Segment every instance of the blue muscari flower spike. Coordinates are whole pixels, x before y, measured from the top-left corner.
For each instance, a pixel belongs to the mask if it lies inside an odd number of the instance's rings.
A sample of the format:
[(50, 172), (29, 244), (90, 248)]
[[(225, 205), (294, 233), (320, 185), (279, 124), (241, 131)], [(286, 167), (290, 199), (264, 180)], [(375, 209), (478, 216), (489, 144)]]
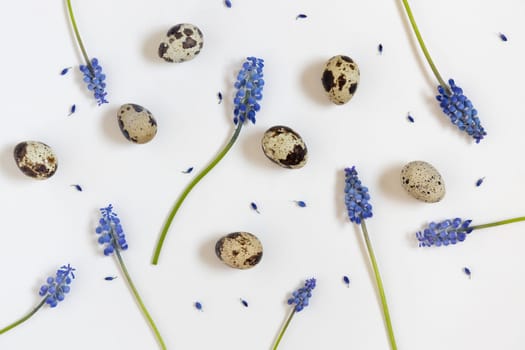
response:
[(427, 247), (436, 246), (436, 247), (452, 245), (465, 240), (468, 234), (472, 232), (473, 228), (469, 226), (473, 220), (464, 220), (460, 218), (442, 220), (441, 222), (432, 222), (423, 230), (416, 233), (416, 236), (419, 242), (419, 247)]
[(74, 273), (75, 269), (68, 264), (60, 267), (57, 271), (55, 277), (48, 277), (46, 283), (47, 284), (42, 285), (39, 291), (39, 296), (47, 296), (45, 301), (49, 306), (53, 308), (57, 306), (59, 302), (63, 301), (66, 294), (70, 292), (70, 285), (72, 281), (75, 277)]
[(260, 110), (260, 106), (258, 102), (262, 99), (262, 93), (264, 84), (263, 75), (264, 60), (256, 57), (248, 57), (243, 64), (241, 69), (237, 76), (237, 80), (234, 85), (237, 90), (234, 100), (234, 122), (236, 125), (239, 121), (242, 123), (249, 119), (255, 125), (255, 115)]
[(114, 253), (115, 249), (126, 250), (128, 249), (128, 247), (122, 227), (116, 213), (113, 212), (113, 207), (110, 203), (109, 207), (99, 209), (102, 216), (99, 221), (99, 225), (96, 229), (95, 232), (100, 235), (98, 241), (102, 245), (106, 245), (104, 249), (104, 255), (108, 256)]
[(288, 299), (287, 303), (290, 305), (295, 304), (295, 311), (298, 312), (302, 311), (305, 307), (309, 305), (309, 300), (312, 295), (312, 291), (316, 285), (316, 279), (312, 278), (305, 281), (305, 285), (297, 290), (293, 292), (292, 297)]
[(102, 68), (98, 62), (98, 58), (93, 58), (91, 61), (91, 65), (80, 65), (79, 68), (83, 75), (83, 80), (87, 85), (88, 90), (92, 91), (97, 102), (99, 106), (105, 103), (109, 102), (106, 100), (107, 92), (105, 91), (106, 85), (105, 81), (106, 77), (102, 72)]
[(370, 198), (367, 187), (363, 186), (358, 177), (358, 174), (354, 166), (351, 168), (345, 168), (345, 203), (350, 221), (357, 224), (360, 224), (362, 219), (364, 219), (372, 217), (372, 206), (369, 202)]
[(440, 106), (443, 111), (458, 128), (474, 138), (477, 144), (486, 134), (486, 133), (477, 116), (477, 111), (473, 106), (470, 100), (463, 94), (463, 90), (455, 84), (454, 80), (450, 78), (449, 84), (452, 95), (448, 94), (445, 87), (439, 85), (438, 88), (439, 95), (435, 98), (440, 102)]

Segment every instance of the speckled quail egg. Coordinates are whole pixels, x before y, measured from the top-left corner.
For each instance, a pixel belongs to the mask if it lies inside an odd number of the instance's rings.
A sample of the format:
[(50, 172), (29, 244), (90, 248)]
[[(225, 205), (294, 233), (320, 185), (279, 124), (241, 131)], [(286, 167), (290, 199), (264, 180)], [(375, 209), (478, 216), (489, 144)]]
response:
[(191, 60), (197, 55), (198, 55), (203, 47), (203, 35), (200, 29), (196, 25), (185, 23), (174, 25), (167, 33), (166, 36), (161, 43), (158, 50), (158, 56), (168, 62), (174, 62), (178, 63)]
[(218, 258), (226, 264), (231, 267), (239, 269), (248, 269), (253, 267), (261, 261), (263, 253), (263, 248), (259, 239), (253, 234), (246, 232), (233, 232), (221, 238), (216, 242), (215, 251)]
[(401, 171), (401, 182), (404, 189), (414, 198), (424, 202), (433, 203), (440, 201), (446, 193), (444, 180), (438, 171), (429, 163), (422, 161), (413, 161), (406, 164)]
[(307, 161), (307, 148), (305, 143), (300, 135), (289, 127), (283, 126), (273, 126), (266, 131), (262, 139), (262, 148), (265, 155), (272, 161), (282, 167), (294, 169), (303, 167)]
[(157, 123), (150, 111), (140, 105), (134, 104), (124, 104), (119, 109), (117, 115), (118, 123), (121, 131), (126, 139), (132, 142), (140, 144), (146, 143), (153, 139), (157, 132)]
[(55, 174), (58, 165), (56, 156), (51, 147), (41, 142), (33, 141), (25, 141), (17, 144), (14, 149), (14, 158), (19, 169), (27, 176), (37, 179), (46, 179)]
[(358, 86), (360, 78), (360, 74), (358, 66), (350, 57), (343, 55), (338, 55), (329, 59), (325, 66), (322, 77), (322, 84), (330, 100), (337, 105), (341, 105), (347, 103), (353, 96)]

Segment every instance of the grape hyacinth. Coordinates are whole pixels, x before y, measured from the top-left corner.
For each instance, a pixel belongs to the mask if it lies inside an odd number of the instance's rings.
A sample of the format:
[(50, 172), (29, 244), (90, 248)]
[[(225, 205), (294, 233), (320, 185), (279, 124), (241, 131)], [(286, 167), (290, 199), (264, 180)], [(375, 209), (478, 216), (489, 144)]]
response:
[(460, 130), (464, 131), (475, 139), (477, 144), (487, 134), (481, 124), (479, 119), (477, 116), (477, 111), (473, 106), (470, 100), (463, 94), (463, 90), (458, 86), (455, 83), (453, 79), (449, 79), (449, 84), (452, 95), (447, 94), (444, 87), (440, 85), (438, 88), (439, 95), (435, 98), (440, 102), (440, 106), (445, 114), (448, 115), (452, 123), (456, 125)]
[(45, 284), (40, 287), (39, 294), (43, 298), (37, 306), (27, 314), (18, 320), (5, 327), (0, 329), (0, 335), (12, 329), (26, 321), (31, 317), (47, 303), (51, 308), (55, 308), (59, 303), (65, 299), (65, 295), (70, 292), (70, 285), (75, 276), (74, 272), (75, 268), (68, 264), (60, 267), (57, 271), (55, 277), (48, 277)]
[(102, 72), (102, 68), (99, 63), (97, 58), (89, 59), (88, 55), (80, 35), (71, 4), (71, 0), (66, 0), (67, 7), (69, 16), (77, 42), (81, 50), (82, 55), (86, 64), (78, 66), (83, 75), (83, 80), (86, 84), (89, 91), (92, 91), (95, 99), (99, 106), (108, 102), (106, 99), (107, 93), (105, 89), (106, 85), (105, 81), (106, 77)]
[(358, 174), (354, 166), (351, 168), (345, 168), (345, 203), (350, 221), (357, 224), (360, 224), (362, 219), (371, 218), (372, 216), (372, 205), (368, 202), (370, 198), (367, 187), (363, 186), (358, 177)]
[(358, 176), (357, 171), (353, 165), (351, 168), (345, 168), (345, 178), (344, 199), (350, 221), (361, 226), (361, 229), (368, 253), (373, 270), (379, 294), (389, 339), (392, 349), (397, 350), (397, 345), (395, 339), (394, 333), (384, 289), (378, 266), (368, 232), (365, 222), (367, 218), (373, 217), (372, 210), (372, 206), (369, 202), (370, 198), (367, 187), (363, 186)]
[(438, 222), (431, 222), (423, 230), (416, 233), (416, 237), (419, 243), (419, 247), (437, 247), (454, 245), (465, 240), (471, 232), (477, 229), (481, 229), (503, 225), (523, 221), (525, 221), (525, 217), (518, 217), (485, 224), (471, 226), (472, 220), (464, 220), (460, 218), (449, 219)]
[(477, 111), (473, 106), (471, 101), (463, 94), (463, 90), (455, 84), (454, 80), (450, 79), (446, 84), (433, 61), (425, 44), (407, 0), (402, 0), (407, 15), (418, 42), (429, 65), (439, 84), (437, 88), (439, 93), (436, 97), (440, 104), (441, 109), (460, 130), (465, 132), (472, 137), (478, 143), (487, 135), (477, 115)]
[(299, 312), (309, 305), (309, 299), (311, 298), (313, 289), (316, 287), (316, 278), (306, 279), (304, 286), (300, 288), (293, 292), (291, 297), (287, 301), (287, 305), (293, 305), (292, 311), (290, 313), (279, 333), (272, 350), (276, 350), (295, 313)]
[(265, 83), (263, 77), (264, 60), (256, 57), (247, 57), (241, 67), (234, 85), (236, 92), (233, 102), (234, 107), (233, 112), (233, 121), (236, 127), (232, 136), (226, 145), (208, 165), (195, 176), (193, 180), (189, 183), (178, 198), (169, 214), (161, 233), (152, 258), (152, 264), (157, 265), (160, 255), (167, 233), (176, 214), (187, 196), (195, 186), (198, 183), (220, 162), (233, 146), (236, 141), (245, 122), (250, 121), (255, 124), (256, 120), (255, 116), (260, 109), (260, 102), (263, 96), (262, 92)]
[(80, 65), (79, 68), (83, 75), (83, 80), (87, 85), (88, 90), (93, 92), (95, 98), (99, 106), (105, 103), (109, 103), (106, 99), (107, 93), (105, 90), (106, 85), (105, 81), (106, 77), (102, 72), (102, 68), (99, 63), (97, 58), (93, 58), (91, 61), (91, 65)]
[(104, 255), (107, 256), (114, 254), (128, 284), (138, 304), (148, 323), (152, 329), (161, 349), (166, 349), (166, 346), (162, 337), (157, 327), (150, 314), (146, 308), (131, 278), (120, 252), (128, 249), (128, 246), (122, 226), (117, 214), (113, 212), (113, 207), (110, 203), (106, 208), (100, 208), (101, 216), (99, 223), (94, 232), (99, 235), (98, 242), (104, 246)]

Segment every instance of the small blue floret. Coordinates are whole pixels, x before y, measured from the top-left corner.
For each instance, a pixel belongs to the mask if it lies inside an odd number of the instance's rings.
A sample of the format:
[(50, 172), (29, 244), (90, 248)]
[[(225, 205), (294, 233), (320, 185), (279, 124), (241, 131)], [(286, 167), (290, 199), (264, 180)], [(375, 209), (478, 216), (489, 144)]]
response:
[(305, 285), (292, 293), (292, 297), (288, 299), (287, 303), (290, 305), (295, 304), (295, 311), (298, 312), (302, 311), (309, 304), (309, 300), (312, 295), (312, 291), (316, 285), (316, 278), (312, 278), (305, 281)]
[(60, 267), (57, 271), (55, 277), (47, 277), (46, 284), (42, 285), (39, 291), (39, 295), (46, 298), (45, 302), (51, 307), (53, 308), (57, 306), (59, 302), (63, 301), (65, 298), (65, 294), (70, 292), (70, 285), (72, 281), (75, 277), (74, 273), (75, 269), (68, 264)]
[(460, 218), (456, 218), (451, 220), (444, 220), (440, 222), (432, 222), (422, 231), (417, 232), (416, 236), (419, 242), (419, 247), (429, 247), (434, 246), (438, 247), (443, 246), (454, 245), (465, 240), (468, 234), (473, 230), (470, 226), (472, 220), (463, 220)]
[(362, 185), (354, 166), (351, 168), (345, 168), (345, 203), (350, 221), (359, 225), (363, 219), (370, 218), (372, 217), (372, 207), (369, 202), (370, 196), (368, 192), (368, 188)]
[(237, 76), (237, 80), (234, 85), (237, 90), (234, 100), (234, 123), (237, 124), (239, 122), (243, 123), (248, 120), (255, 124), (256, 120), (255, 118), (256, 112), (260, 111), (260, 106), (259, 102), (262, 98), (262, 93), (264, 84), (263, 75), (264, 60), (254, 57), (248, 57), (243, 64), (241, 69)]
[(116, 213), (113, 212), (113, 207), (110, 203), (109, 207), (99, 209), (102, 216), (99, 221), (99, 226), (94, 230), (99, 235), (98, 244), (105, 245), (104, 250), (104, 255), (108, 256), (114, 253), (115, 249), (123, 250), (127, 250), (128, 247), (122, 227)]
[(106, 77), (102, 72), (102, 68), (99, 64), (97, 58), (93, 58), (90, 65), (80, 65), (79, 69), (84, 75), (83, 79), (87, 86), (88, 90), (92, 91), (97, 102), (99, 106), (105, 103), (109, 102), (106, 100), (107, 92), (105, 91), (106, 85), (105, 81)]

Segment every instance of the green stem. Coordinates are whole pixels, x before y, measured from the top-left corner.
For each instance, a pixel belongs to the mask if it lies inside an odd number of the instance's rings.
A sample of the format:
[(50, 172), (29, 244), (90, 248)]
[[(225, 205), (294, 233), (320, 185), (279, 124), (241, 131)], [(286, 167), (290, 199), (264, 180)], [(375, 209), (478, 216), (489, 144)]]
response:
[(296, 313), (295, 306), (290, 313), (278, 336), (272, 350), (276, 350), (277, 349), (280, 342), (292, 319), (295, 313)]
[(395, 339), (391, 320), (384, 289), (381, 277), (370, 240), (366, 226), (365, 220), (361, 220), (361, 226), (363, 234), (374, 273), (382, 305), (385, 321), (387, 327), (390, 343), (393, 350), (397, 350), (397, 347)]
[(417, 40), (423, 52), (425, 57), (433, 72), (439, 83), (442, 87), (446, 89), (447, 94), (452, 95), (449, 86), (445, 82), (441, 76), (431, 57), (427, 48), (423, 40), (422, 36), (416, 23), (412, 12), (407, 0), (402, 0), (405, 9), (411, 24), (411, 26), (417, 38)]
[[(163, 350), (167, 349), (162, 337), (158, 329), (149, 313), (144, 304), (130, 276), (119, 251), (118, 247), (114, 249), (120, 266), (136, 300), (138, 303), (141, 310), (145, 316), (157, 339), (160, 345)], [(114, 235), (112, 239), (115, 239)]]
[(74, 16), (73, 11), (70, 0), (66, 0), (68, 9), (68, 11), (73, 28), (78, 44), (80, 48), (85, 61), (90, 70), (93, 70), (92, 67), (91, 63), (88, 56), (79, 32), (76, 21)]
[(199, 173), (187, 186), (179, 197), (169, 215), (163, 228), (152, 259), (152, 264), (157, 265), (162, 247), (171, 224), (177, 212), (185, 199), (195, 185), (219, 163), (231, 148), (239, 136), (243, 123), (239, 121), (233, 135), (229, 141), (216, 157), (212, 160), (210, 164)]
[(2, 329), (0, 329), (0, 334), (2, 334), (12, 329), (26, 321), (31, 317), (45, 304), (47, 297), (45, 297), (36, 307), (27, 314), (18, 320), (6, 327)]
[(525, 221), (525, 217), (515, 217), (517, 218), (513, 218), (494, 222), (486, 224), (472, 226), (469, 228), (473, 230), (476, 229), (481, 229), (498, 226), (518, 222)]

